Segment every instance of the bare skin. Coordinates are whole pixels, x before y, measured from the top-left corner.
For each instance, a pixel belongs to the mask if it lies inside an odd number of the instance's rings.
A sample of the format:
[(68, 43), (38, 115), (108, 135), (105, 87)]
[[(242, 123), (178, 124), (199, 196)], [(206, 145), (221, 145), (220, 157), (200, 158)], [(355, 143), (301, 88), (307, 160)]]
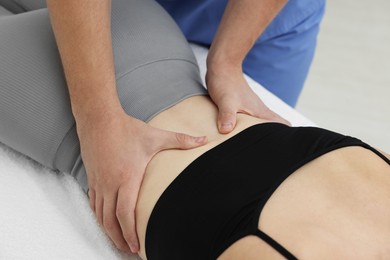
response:
[[(162, 131), (128, 116), (122, 109), (116, 90), (111, 34), (111, 0), (47, 0), (48, 11), (61, 57), (71, 101), (72, 111), (76, 121), (77, 132), (81, 145), (81, 155), (85, 164), (89, 186), (90, 204), (100, 224), (119, 249), (129, 252), (137, 252), (139, 247), (135, 224), (134, 211), (139, 189), (146, 166), (154, 154), (162, 150), (171, 148), (190, 149), (208, 143), (204, 137), (197, 138), (184, 134)], [(219, 131), (224, 134), (232, 131), (236, 123), (236, 112), (243, 112), (256, 116), (283, 122), (287, 122), (266, 107), (257, 95), (253, 93), (244, 79), (241, 66), (243, 60), (255, 41), (288, 0), (242, 0), (238, 1), (230, 0), (215, 40), (212, 44), (208, 61), (207, 85), (213, 100), (220, 109), (218, 119)]]
[[(390, 166), (371, 151), (358, 147), (349, 147), (336, 150), (318, 158), (302, 167), (288, 177), (269, 199), (260, 217), (259, 228), (274, 238), (300, 259), (388, 259), (390, 255)], [(219, 134), (215, 120), (219, 111), (207, 97), (192, 97), (157, 115), (148, 123), (152, 126), (171, 131), (183, 131), (195, 135), (206, 135), (209, 141), (206, 145), (190, 150), (168, 150), (157, 153), (147, 167), (136, 208), (137, 230), (141, 245), (140, 257), (146, 259), (144, 246), (146, 226), (153, 207), (164, 190), (192, 161), (206, 151), (250, 126), (267, 121), (243, 114), (238, 114), (236, 128), (227, 135)], [(236, 242), (221, 255), (219, 259), (284, 259), (281, 255), (267, 244), (254, 236), (248, 236)]]

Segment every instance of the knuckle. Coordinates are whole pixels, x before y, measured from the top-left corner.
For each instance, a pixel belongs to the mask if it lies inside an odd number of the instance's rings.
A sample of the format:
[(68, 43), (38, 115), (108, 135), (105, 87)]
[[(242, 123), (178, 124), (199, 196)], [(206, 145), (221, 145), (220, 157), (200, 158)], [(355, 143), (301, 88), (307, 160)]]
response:
[(108, 231), (112, 231), (115, 227), (115, 221), (111, 218), (104, 218), (103, 220), (103, 224), (104, 228)]
[(188, 142), (190, 138), (189, 136), (182, 133), (175, 133), (175, 137), (178, 143), (183, 144), (187, 143)]
[(120, 219), (122, 219), (128, 216), (128, 215), (133, 211), (125, 207), (117, 207), (116, 212), (116, 216)]
[(124, 166), (118, 166), (113, 170), (104, 174), (102, 174), (98, 181), (98, 186), (100, 190), (105, 191), (114, 191), (118, 189), (122, 182), (123, 182), (130, 177), (129, 176), (130, 172), (128, 167)]
[(229, 118), (234, 117), (236, 113), (232, 111), (221, 111), (220, 114), (221, 117), (224, 118)]
[(225, 115), (228, 116), (233, 115), (236, 113), (234, 111), (230, 110), (224, 110), (220, 112), (221, 115)]
[(106, 188), (111, 189), (114, 185), (115, 178), (113, 178), (113, 174), (101, 174), (101, 178), (99, 178), (98, 185), (102, 188)]

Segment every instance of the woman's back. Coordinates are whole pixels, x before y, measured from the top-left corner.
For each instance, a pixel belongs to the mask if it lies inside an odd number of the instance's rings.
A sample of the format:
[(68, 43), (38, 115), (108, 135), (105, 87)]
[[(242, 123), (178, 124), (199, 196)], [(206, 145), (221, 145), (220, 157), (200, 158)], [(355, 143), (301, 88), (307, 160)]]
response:
[(390, 257), (390, 167), (384, 160), (369, 150), (359, 147), (345, 147), (326, 154), (308, 163), (286, 179), (271, 196), (263, 210), (258, 227), (271, 236), (301, 259), (375, 259), (380, 258), (386, 259)]
[[(390, 249), (385, 247), (390, 244), (390, 167), (385, 161), (370, 151), (359, 147), (349, 147), (336, 150), (314, 160), (300, 168), (280, 185), (267, 202), (261, 214), (259, 228), (281, 244), (299, 258), (305, 258), (337, 256), (341, 258), (372, 257), (381, 253), (390, 255)], [(196, 149), (183, 151), (174, 150), (164, 151), (156, 155), (148, 166), (140, 192), (137, 207), (137, 228), (141, 246), (141, 252), (145, 257), (145, 232), (151, 212), (162, 193), (168, 186), (189, 164), (203, 153), (250, 126), (266, 122), (246, 115), (239, 115), (234, 133), (227, 135), (220, 135), (215, 125), (217, 113), (214, 105), (205, 97), (190, 98), (163, 112), (150, 121), (151, 125), (164, 129), (198, 135), (208, 135), (210, 144)], [(235, 254), (241, 257), (246, 253), (258, 256), (268, 248), (271, 256), (280, 257), (278, 253), (254, 236), (241, 239), (226, 250), (220, 257), (233, 258)], [(249, 250), (245, 248), (254, 243), (258, 245)], [(260, 157), (258, 167), (262, 166)]]

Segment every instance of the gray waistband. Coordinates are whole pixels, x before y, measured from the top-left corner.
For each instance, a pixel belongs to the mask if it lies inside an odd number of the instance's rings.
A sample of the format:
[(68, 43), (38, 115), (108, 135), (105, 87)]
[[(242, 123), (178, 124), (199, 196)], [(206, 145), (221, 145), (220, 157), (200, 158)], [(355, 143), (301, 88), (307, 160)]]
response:
[[(118, 94), (120, 98), (122, 106), (128, 114), (141, 120), (146, 122), (150, 120), (159, 113), (185, 99), (192, 96), (201, 95), (207, 95), (207, 91), (203, 86), (199, 75), (197, 66), (189, 61), (176, 59), (172, 60), (162, 60), (150, 63), (134, 70), (117, 80)], [(87, 191), (88, 185), (86, 179), (84, 166), (80, 157), (80, 149), (75, 127), (75, 125), (68, 133), (59, 147), (56, 156), (55, 165), (60, 171), (70, 172), (78, 180), (84, 191)]]

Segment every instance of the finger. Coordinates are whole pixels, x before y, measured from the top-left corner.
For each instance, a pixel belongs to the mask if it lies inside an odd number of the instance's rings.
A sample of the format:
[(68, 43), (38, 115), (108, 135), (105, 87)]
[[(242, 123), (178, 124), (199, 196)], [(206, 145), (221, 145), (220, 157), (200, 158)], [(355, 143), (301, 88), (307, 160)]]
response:
[(205, 136), (196, 137), (192, 136), (182, 133), (178, 133), (166, 131), (164, 134), (165, 136), (161, 139), (163, 143), (161, 149), (190, 149), (198, 147), (203, 145), (207, 143), (207, 137)]
[(96, 193), (95, 198), (96, 198), (95, 203), (95, 214), (98, 222), (102, 227), (103, 225), (103, 203), (104, 205), (103, 197), (99, 194), (101, 193)]
[(116, 215), (120, 225), (122, 232), (123, 236), (127, 243), (133, 253), (137, 253), (139, 250), (139, 245), (136, 228), (135, 215), (135, 205), (137, 200), (139, 187), (138, 189), (136, 185), (124, 185), (120, 187), (118, 192), (118, 196), (116, 208)]
[(122, 231), (117, 218), (116, 215), (117, 193), (113, 195), (108, 197), (105, 197), (103, 207), (103, 226), (107, 234), (111, 239), (114, 243), (117, 248), (123, 251), (130, 253), (130, 249), (127, 244), (123, 236)]
[(88, 190), (89, 202), (90, 206), (93, 211), (94, 213), (95, 211), (96, 195), (95, 191), (94, 190), (94, 189), (89, 188), (91, 189)]
[(219, 111), (218, 114), (217, 125), (218, 123), (218, 129), (220, 133), (225, 134), (230, 133), (234, 128), (236, 124), (236, 122), (237, 110), (236, 110), (231, 107), (223, 104), (218, 106)]

